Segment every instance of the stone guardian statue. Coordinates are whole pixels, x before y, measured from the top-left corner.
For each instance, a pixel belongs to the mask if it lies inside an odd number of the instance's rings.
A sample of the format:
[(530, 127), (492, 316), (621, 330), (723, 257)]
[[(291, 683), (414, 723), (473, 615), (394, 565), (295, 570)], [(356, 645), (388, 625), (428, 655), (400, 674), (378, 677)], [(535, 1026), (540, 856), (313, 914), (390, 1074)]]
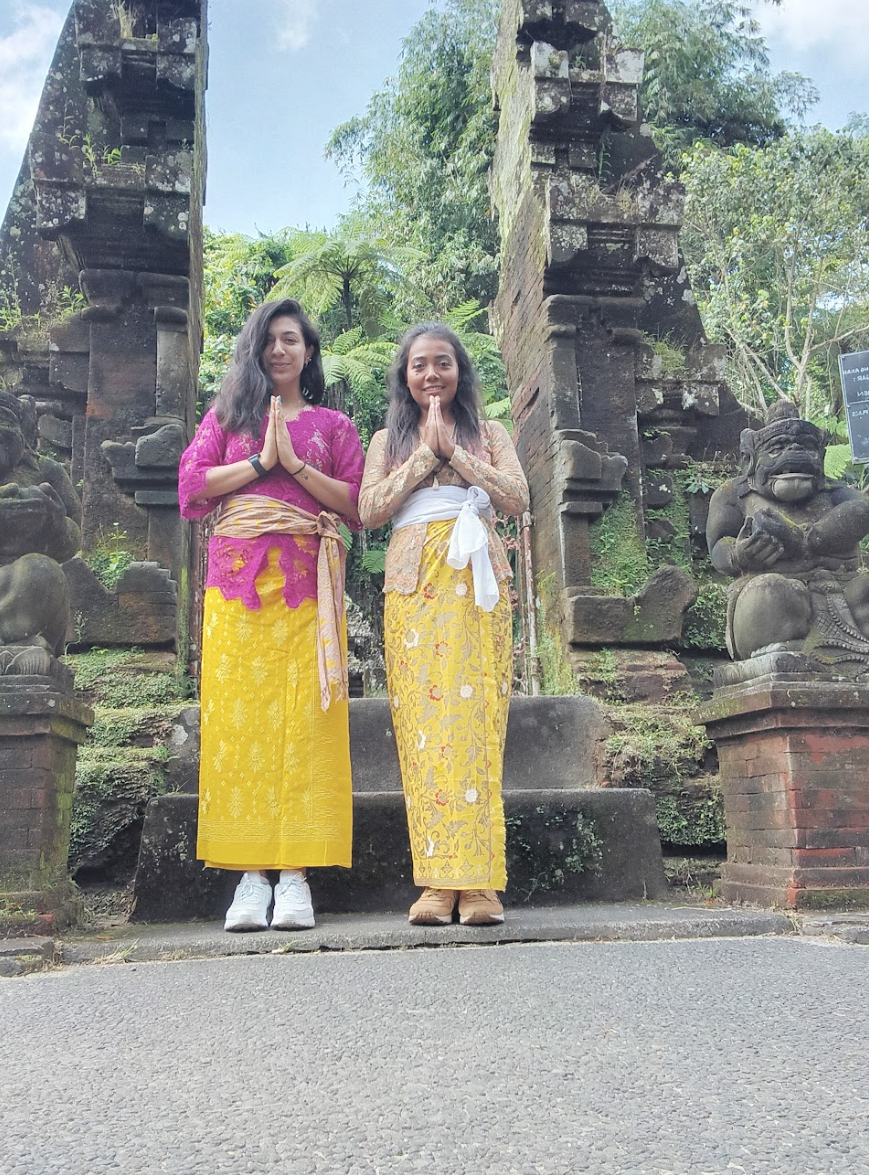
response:
[(824, 478), (825, 432), (800, 417), (794, 405), (782, 401), (770, 409), (765, 427), (743, 430), (740, 441), (741, 472), (714, 492), (710, 504), (706, 537), (715, 569), (737, 579), (729, 594), (727, 644), (733, 659), (744, 663), (732, 680), (743, 680), (784, 667), (782, 662), (771, 663), (768, 655), (801, 653), (800, 665), (790, 658), (790, 668), (851, 678), (869, 676), (869, 575), (863, 567), (859, 542), (869, 534), (869, 497), (855, 487)]
[(36, 410), (32, 397), (18, 397), (0, 389), (0, 673), (48, 674), (52, 657), (62, 654), (69, 622), (69, 593), (61, 563), (75, 555), (81, 544), (81, 503), (62, 464), (36, 453)]

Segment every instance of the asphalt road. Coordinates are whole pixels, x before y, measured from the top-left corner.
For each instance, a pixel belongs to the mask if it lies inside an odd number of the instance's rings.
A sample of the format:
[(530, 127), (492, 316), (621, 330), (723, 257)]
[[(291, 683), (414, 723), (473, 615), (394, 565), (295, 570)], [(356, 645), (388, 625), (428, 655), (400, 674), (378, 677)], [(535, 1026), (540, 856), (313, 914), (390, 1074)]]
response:
[(867, 948), (772, 937), (659, 943), (555, 944), (284, 956), (79, 967), (0, 982), (0, 1172), (4, 1175), (157, 1175), (298, 1175), (426, 1172), (435, 1175), (731, 1175), (865, 1175), (869, 1168), (869, 955)]

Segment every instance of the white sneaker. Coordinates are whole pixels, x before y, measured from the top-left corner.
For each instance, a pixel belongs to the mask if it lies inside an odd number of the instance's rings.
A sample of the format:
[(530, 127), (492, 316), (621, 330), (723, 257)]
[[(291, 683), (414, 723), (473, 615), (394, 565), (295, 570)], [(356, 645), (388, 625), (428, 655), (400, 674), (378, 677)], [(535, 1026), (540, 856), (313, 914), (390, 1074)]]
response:
[(244, 873), (236, 889), (233, 901), (226, 915), (224, 929), (228, 931), (260, 930), (268, 928), (268, 913), (272, 898), (272, 886), (258, 871)]
[(275, 901), (271, 924), (272, 929), (286, 930), (314, 928), (315, 922), (310, 890), (305, 876), (298, 870), (282, 870), (279, 882), (275, 888)]

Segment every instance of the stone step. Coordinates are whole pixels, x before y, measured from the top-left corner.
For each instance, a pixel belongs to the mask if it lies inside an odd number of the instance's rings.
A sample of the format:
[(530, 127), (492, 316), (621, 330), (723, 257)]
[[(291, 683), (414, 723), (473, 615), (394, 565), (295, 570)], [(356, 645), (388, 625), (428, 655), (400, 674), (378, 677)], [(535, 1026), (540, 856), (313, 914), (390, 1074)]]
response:
[[(503, 787), (505, 791), (517, 789), (570, 789), (597, 786), (600, 778), (598, 767), (606, 739), (613, 733), (602, 706), (593, 699), (579, 696), (516, 697), (511, 700), (506, 740)], [(351, 699), (349, 710), (354, 792), (401, 791), (401, 779), (388, 699), (382, 698)], [(184, 711), (184, 725), (173, 738), (171, 749), (178, 762), (173, 777), (186, 792), (197, 791), (198, 761), (198, 709), (192, 706)]]
[[(537, 787), (505, 791), (509, 882), (506, 905), (538, 907), (582, 900), (602, 901), (661, 900), (667, 892), (652, 794), (644, 789), (555, 789)], [(134, 921), (167, 922), (221, 917), (228, 906), (238, 875), (207, 869), (195, 857), (198, 799), (191, 793), (160, 797), (148, 803), (135, 886)], [(403, 797), (399, 791), (358, 791), (354, 797), (354, 869), (325, 868), (310, 871), (315, 908), (324, 913), (405, 910), (418, 892), (413, 882)]]
[[(505, 749), (503, 788), (507, 791), (518, 789), (573, 789), (597, 785), (595, 767), (606, 739), (612, 732), (603, 710), (595, 700), (581, 696), (517, 697), (511, 699)], [(354, 792), (402, 791), (401, 779), (388, 699), (352, 699), (350, 706), (351, 753)]]

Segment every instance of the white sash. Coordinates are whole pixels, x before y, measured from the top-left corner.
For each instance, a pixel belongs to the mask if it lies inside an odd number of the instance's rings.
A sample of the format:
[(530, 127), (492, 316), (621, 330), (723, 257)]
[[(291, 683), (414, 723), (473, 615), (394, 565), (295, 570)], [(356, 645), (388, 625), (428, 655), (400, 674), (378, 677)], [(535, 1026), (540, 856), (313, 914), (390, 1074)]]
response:
[(466, 490), (456, 486), (443, 486), (436, 488), (426, 488), (415, 491), (395, 514), (392, 529), (397, 530), (410, 525), (455, 519), (447, 555), (447, 563), (455, 569), (465, 569), (470, 559), (476, 605), (486, 612), (493, 611), (500, 594), (489, 555), (488, 532), (481, 519), (491, 520), (493, 514), (489, 494), (479, 487), (471, 486)]

